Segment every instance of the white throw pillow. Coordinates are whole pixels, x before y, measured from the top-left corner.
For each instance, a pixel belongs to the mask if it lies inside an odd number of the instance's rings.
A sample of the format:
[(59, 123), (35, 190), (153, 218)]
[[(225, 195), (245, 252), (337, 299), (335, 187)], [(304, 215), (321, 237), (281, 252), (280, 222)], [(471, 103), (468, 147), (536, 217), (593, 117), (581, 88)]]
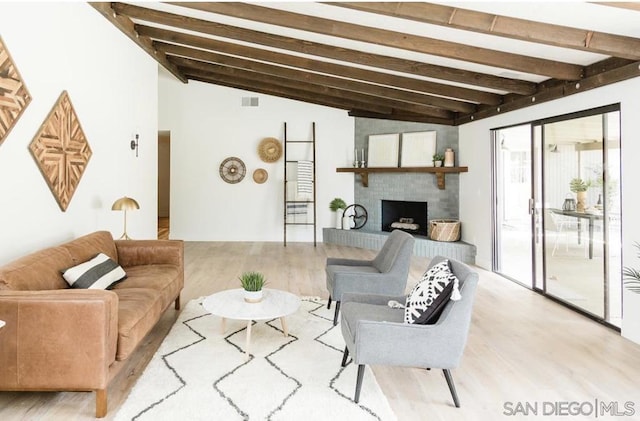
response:
[(62, 275), (71, 288), (84, 289), (108, 289), (113, 286), (116, 282), (123, 280), (127, 276), (122, 267), (103, 253), (99, 253), (97, 256), (88, 261), (65, 270)]

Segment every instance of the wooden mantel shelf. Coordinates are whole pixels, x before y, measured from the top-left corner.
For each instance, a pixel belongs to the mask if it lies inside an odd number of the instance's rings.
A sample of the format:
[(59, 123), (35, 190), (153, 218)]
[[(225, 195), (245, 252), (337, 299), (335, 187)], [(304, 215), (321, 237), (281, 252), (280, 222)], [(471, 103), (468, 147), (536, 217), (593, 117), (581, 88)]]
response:
[(361, 168), (345, 167), (336, 169), (337, 172), (354, 173), (361, 175), (362, 184), (364, 187), (368, 187), (368, 177), (369, 173), (432, 173), (436, 175), (437, 181), (437, 185), (439, 189), (445, 189), (445, 174), (450, 173), (459, 173), (468, 172), (468, 167), (373, 167)]

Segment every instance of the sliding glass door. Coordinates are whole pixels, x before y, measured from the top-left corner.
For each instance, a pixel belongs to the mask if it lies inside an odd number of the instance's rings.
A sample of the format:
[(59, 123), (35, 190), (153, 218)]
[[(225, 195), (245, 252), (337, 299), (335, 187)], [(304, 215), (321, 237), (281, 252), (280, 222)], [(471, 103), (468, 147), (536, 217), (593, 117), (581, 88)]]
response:
[(543, 199), (545, 206), (545, 233), (547, 237), (544, 263), (545, 269), (546, 293), (599, 318), (618, 325), (621, 313), (620, 266), (620, 199), (619, 192), (620, 156), (619, 111), (612, 111), (586, 115), (560, 121), (542, 122), (544, 156)]
[(494, 192), (496, 199), (494, 231), (497, 239), (494, 243), (494, 270), (504, 276), (521, 283), (529, 287), (533, 287), (533, 263), (532, 254), (533, 250), (532, 233), (534, 220), (532, 216), (532, 167), (533, 159), (531, 133), (531, 125), (527, 124), (494, 131)]
[(495, 198), (494, 221), (494, 271), (520, 282), (595, 318), (619, 326), (621, 317), (620, 164), (620, 114), (618, 105), (513, 127), (494, 130), (494, 190)]

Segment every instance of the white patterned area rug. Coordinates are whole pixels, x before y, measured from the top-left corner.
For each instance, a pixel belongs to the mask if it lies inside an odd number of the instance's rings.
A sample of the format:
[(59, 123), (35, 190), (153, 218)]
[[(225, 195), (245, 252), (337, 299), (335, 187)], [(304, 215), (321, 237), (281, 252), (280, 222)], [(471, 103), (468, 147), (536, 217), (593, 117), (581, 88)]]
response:
[(342, 369), (341, 364), (344, 343), (339, 325), (334, 327), (332, 323), (334, 308), (326, 310), (326, 300), (304, 298), (297, 313), (287, 316), (288, 337), (284, 337), (279, 319), (253, 324), (251, 335), (251, 356), (248, 361), (244, 353), (246, 334), (246, 321), (227, 320), (225, 333), (221, 334), (221, 319), (206, 312), (200, 304), (202, 299), (190, 300), (116, 415), (115, 420), (271, 420), (275, 421), (290, 420), (397, 420), (371, 371), (366, 367), (359, 404), (353, 401), (357, 368), (352, 362)]

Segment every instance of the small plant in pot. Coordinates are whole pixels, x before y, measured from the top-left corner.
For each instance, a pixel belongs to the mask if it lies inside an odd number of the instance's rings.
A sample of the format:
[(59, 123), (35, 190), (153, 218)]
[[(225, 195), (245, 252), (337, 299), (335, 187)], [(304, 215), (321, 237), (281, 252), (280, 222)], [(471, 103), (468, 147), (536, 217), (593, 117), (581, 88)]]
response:
[(266, 281), (263, 274), (259, 272), (244, 272), (239, 278), (239, 279), (244, 290), (244, 301), (251, 303), (257, 303), (261, 301), (263, 297), (263, 287), (266, 283)]
[(331, 211), (336, 212), (335, 221), (335, 229), (342, 229), (342, 219), (344, 210), (347, 206), (345, 201), (340, 198), (334, 198), (330, 203), (329, 207)]
[(575, 193), (587, 191), (590, 186), (591, 186), (591, 182), (589, 181), (585, 181), (580, 178), (573, 178), (570, 182), (570, 190)]
[(434, 168), (435, 167), (441, 167), (443, 162), (445, 158), (444, 155), (436, 153), (437, 154), (434, 154), (432, 158)]
[(576, 206), (576, 212), (584, 212), (586, 207), (586, 192), (591, 186), (591, 181), (585, 181), (580, 178), (573, 178), (570, 182), (570, 190), (576, 194), (577, 203)]

